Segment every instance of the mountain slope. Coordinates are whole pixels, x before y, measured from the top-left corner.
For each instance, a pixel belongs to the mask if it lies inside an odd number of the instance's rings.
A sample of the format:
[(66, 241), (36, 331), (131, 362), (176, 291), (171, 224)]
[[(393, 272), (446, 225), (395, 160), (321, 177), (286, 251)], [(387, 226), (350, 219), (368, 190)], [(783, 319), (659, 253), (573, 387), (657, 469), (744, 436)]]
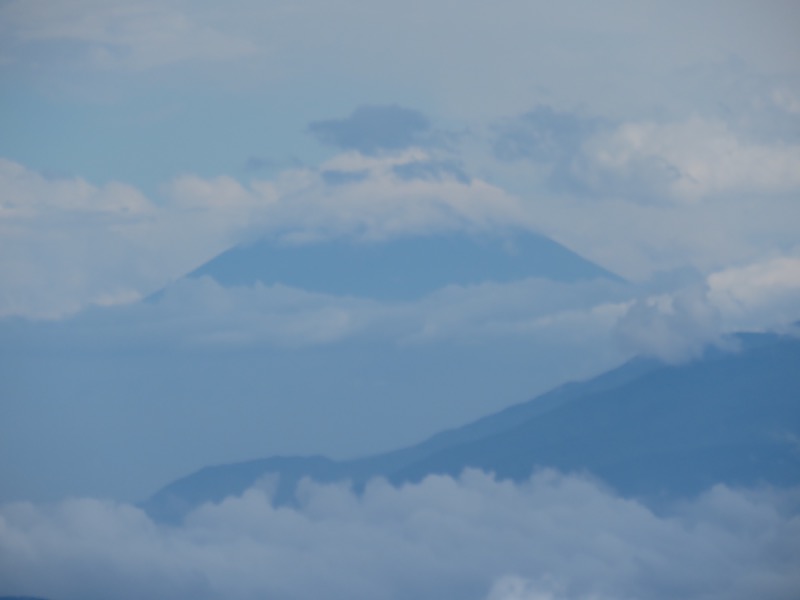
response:
[(429, 473), (458, 474), (466, 465), (492, 471), (500, 477), (518, 479), (527, 477), (534, 466), (590, 471), (627, 495), (649, 496), (694, 494), (720, 481), (734, 485), (752, 485), (764, 482), (781, 485), (800, 483), (800, 341), (784, 340), (736, 354), (676, 367), (663, 367), (614, 389), (588, 395), (508, 430), (470, 443), (451, 446), (391, 475), (391, 479), (398, 482), (420, 479)]
[(296, 483), (305, 476), (321, 482), (349, 479), (357, 488), (374, 476), (384, 476), (396, 484), (420, 479), (431, 473), (457, 474), (467, 466), (493, 471), (500, 477), (524, 480), (536, 467), (553, 467), (568, 471), (587, 471), (605, 480), (623, 494), (652, 499), (690, 495), (718, 482), (739, 485), (767, 483), (783, 486), (800, 482), (800, 339), (767, 335), (740, 335), (741, 352), (729, 354), (714, 353), (693, 363), (673, 367), (639, 359), (590, 381), (564, 386), (528, 402), (510, 408), (460, 428), (439, 434), (413, 447), (362, 459), (337, 462), (318, 457), (275, 458), (208, 468), (166, 486), (143, 505), (155, 519), (175, 520), (200, 503), (242, 492), (267, 472), (281, 475), (274, 499), (278, 503), (291, 502)]

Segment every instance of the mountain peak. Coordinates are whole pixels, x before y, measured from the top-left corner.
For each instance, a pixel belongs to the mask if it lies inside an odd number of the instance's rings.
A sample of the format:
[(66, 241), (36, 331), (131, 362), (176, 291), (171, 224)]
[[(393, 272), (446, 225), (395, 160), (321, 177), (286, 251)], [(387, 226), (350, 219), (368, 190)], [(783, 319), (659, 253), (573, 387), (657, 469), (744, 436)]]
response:
[(232, 248), (190, 273), (190, 279), (206, 276), (225, 286), (280, 284), (326, 294), (359, 296), (378, 300), (399, 301), (418, 298), (448, 285), (468, 286), (488, 282), (504, 283), (534, 277), (567, 282), (601, 278), (620, 280), (617, 276), (542, 235), (528, 231), (505, 236), (452, 233), (444, 235), (423, 235), (385, 240), (357, 240), (344, 238), (300, 244), (289, 244), (270, 239), (264, 239)]

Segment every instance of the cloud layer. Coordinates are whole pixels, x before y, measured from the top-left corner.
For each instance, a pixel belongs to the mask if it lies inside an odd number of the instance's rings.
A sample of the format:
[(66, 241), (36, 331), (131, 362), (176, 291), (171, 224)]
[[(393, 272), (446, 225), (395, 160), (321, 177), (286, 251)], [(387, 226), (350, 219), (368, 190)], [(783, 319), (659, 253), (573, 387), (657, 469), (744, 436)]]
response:
[(308, 483), (300, 488), (298, 509), (271, 507), (269, 478), (240, 497), (197, 509), (179, 528), (156, 525), (135, 507), (90, 499), (72, 499), (47, 508), (24, 503), (3, 506), (0, 515), (0, 594), (32, 594), (67, 600), (112, 598), (195, 599), (226, 597), (234, 600), (254, 598), (469, 598), (489, 600), (671, 598), (701, 599), (793, 598), (800, 586), (795, 566), (800, 555), (800, 523), (796, 493), (741, 491), (718, 487), (662, 516), (635, 502), (617, 497), (588, 479), (544, 471), (519, 486), (467, 470), (460, 479), (430, 477), (420, 483), (396, 489), (379, 480), (371, 483), (361, 498), (339, 485), (324, 486)]
[[(169, 183), (160, 202), (149, 199), (133, 187), (114, 182), (99, 188), (80, 178), (50, 179), (15, 162), (0, 159), (0, 250), (0, 276), (6, 283), (0, 302), (0, 316), (60, 317), (92, 304), (111, 304), (141, 297), (176, 279), (239, 241), (258, 236), (273, 236), (297, 243), (342, 236), (372, 239), (453, 230), (485, 230), (526, 224), (519, 200), (483, 180), (467, 180), (451, 168), (430, 161), (424, 151), (412, 150), (380, 159), (353, 153), (336, 156), (316, 169), (290, 169), (274, 180), (254, 179), (247, 184), (226, 176), (206, 179), (191, 175), (179, 176)], [(102, 246), (102, 254), (92, 251)]]

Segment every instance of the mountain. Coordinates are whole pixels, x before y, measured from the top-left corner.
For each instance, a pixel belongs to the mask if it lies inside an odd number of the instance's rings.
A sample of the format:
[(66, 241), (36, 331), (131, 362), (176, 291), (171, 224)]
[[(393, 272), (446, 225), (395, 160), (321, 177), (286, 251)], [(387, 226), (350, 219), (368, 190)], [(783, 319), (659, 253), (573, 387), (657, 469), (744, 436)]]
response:
[(348, 480), (359, 490), (371, 477), (381, 476), (396, 484), (418, 480), (434, 473), (456, 475), (468, 466), (494, 472), (498, 477), (522, 481), (538, 466), (593, 473), (624, 495), (651, 501), (689, 496), (720, 482), (732, 485), (792, 485), (800, 483), (800, 339), (768, 334), (739, 334), (739, 351), (731, 353), (711, 352), (700, 360), (679, 366), (638, 359), (589, 381), (565, 385), (537, 398), (456, 429), (440, 433), (416, 446), (362, 459), (336, 462), (322, 457), (278, 457), (206, 468), (164, 487), (142, 505), (149, 514), (158, 520), (175, 521), (203, 502), (218, 502), (227, 496), (239, 494), (268, 472), (279, 475), (274, 501), (279, 504), (291, 503), (296, 483), (305, 476), (320, 482)]
[(223, 286), (252, 285), (257, 282), (267, 285), (278, 283), (311, 291), (337, 295), (352, 295), (382, 300), (406, 300), (420, 297), (448, 285), (468, 285), (486, 282), (507, 282), (534, 277), (540, 277), (558, 281), (574, 281), (599, 278), (619, 280), (618, 276), (594, 264), (545, 236), (528, 232), (502, 236), (484, 236), (456, 233), (447, 235), (406, 237), (379, 241), (359, 241), (340, 239), (301, 244), (284, 244), (271, 240), (261, 240), (251, 244), (237, 246), (221, 254), (189, 274), (190, 278), (209, 276)]

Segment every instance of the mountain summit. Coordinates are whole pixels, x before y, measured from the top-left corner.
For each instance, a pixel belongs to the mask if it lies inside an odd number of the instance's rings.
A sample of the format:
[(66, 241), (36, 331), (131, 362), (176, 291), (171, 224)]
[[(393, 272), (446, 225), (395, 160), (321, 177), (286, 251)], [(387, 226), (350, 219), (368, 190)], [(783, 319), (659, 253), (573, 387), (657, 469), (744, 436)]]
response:
[(382, 300), (406, 300), (420, 297), (448, 285), (472, 285), (487, 282), (501, 283), (536, 277), (567, 282), (600, 278), (619, 280), (617, 276), (543, 235), (529, 232), (521, 232), (514, 235), (496, 236), (453, 233), (446, 235), (417, 236), (375, 241), (340, 239), (300, 244), (290, 244), (266, 239), (232, 248), (190, 273), (189, 278), (208, 276), (224, 286), (252, 285), (259, 282), (267, 286), (278, 283), (311, 291), (336, 295), (352, 295)]

